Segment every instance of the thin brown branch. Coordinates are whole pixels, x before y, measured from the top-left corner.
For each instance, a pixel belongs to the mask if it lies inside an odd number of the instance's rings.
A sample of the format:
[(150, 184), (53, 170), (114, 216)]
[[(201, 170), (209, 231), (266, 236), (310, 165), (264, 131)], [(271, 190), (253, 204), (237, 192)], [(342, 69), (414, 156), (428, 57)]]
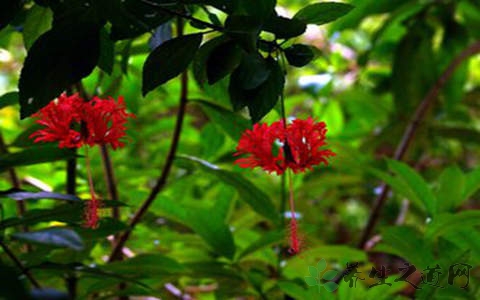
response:
[[(107, 187), (110, 200), (118, 201), (118, 192), (113, 167), (108, 149), (105, 144), (100, 146), (100, 147), (104, 170), (105, 175), (106, 179)], [(112, 217), (117, 220), (121, 219), (120, 218), (120, 214), (119, 207), (112, 207)]]
[[(147, 198), (133, 217), (128, 228), (119, 238), (115, 246), (108, 259), (109, 262), (117, 260), (121, 257), (122, 249), (126, 243), (135, 227), (147, 211), (158, 195), (165, 186), (172, 167), (175, 156), (177, 150), (182, 129), (183, 122), (188, 96), (188, 73), (186, 69), (180, 76), (181, 84), (180, 99), (175, 128), (174, 130), (170, 147), (163, 169), (155, 184)], [(183, 23), (180, 17), (177, 24), (178, 36), (183, 35)]]
[(22, 274), (24, 274), (34, 287), (38, 289), (42, 289), (39, 283), (38, 282), (23, 264), (15, 255), (9, 247), (2, 241), (0, 241), (0, 246), (7, 255), (14, 263), (20, 270)]
[[(405, 130), (401, 140), (396, 149), (393, 159), (398, 160), (402, 160), (413, 140), (416, 132), (420, 124), (424, 118), (429, 108), (460, 64), (470, 57), (475, 54), (480, 53), (480, 41), (477, 41), (468, 47), (452, 60), (446, 69), (424, 98), (416, 110), (412, 118), (408, 124)], [(373, 232), (379, 218), (381, 210), (385, 204), (389, 190), (388, 185), (382, 183), (381, 191), (374, 203), (373, 209), (361, 238), (358, 244), (358, 248), (363, 249), (369, 238)]]

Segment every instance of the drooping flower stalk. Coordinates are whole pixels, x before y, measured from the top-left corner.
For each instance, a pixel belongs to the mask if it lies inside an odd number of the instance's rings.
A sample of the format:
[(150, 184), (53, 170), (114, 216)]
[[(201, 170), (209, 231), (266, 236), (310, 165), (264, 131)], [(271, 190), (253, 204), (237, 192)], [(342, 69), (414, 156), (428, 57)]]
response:
[(88, 153), (88, 146), (85, 149), (85, 159), (89, 189), (89, 191), (91, 196), (91, 200), (87, 202), (85, 209), (85, 227), (94, 229), (98, 227), (99, 215), (99, 209), (101, 206), (101, 202), (96, 196), (94, 188), (93, 180), (91, 172), (91, 168), (90, 159)]
[(297, 254), (300, 252), (301, 248), (301, 242), (298, 235), (298, 227), (296, 215), (294, 199), (293, 182), (292, 176), (290, 172), (288, 172), (289, 188), (289, 202), (291, 218), (290, 219), (290, 232), (289, 239), (290, 245), (289, 252), (293, 255)]

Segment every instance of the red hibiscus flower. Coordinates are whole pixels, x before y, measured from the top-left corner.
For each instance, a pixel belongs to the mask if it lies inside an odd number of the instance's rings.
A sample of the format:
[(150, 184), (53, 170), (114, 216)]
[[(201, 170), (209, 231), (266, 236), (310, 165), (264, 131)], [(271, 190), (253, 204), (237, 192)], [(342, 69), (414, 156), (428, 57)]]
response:
[(252, 130), (246, 130), (241, 137), (234, 156), (245, 154), (249, 156), (237, 159), (235, 163), (241, 167), (246, 168), (254, 168), (258, 166), (268, 172), (274, 172), (278, 175), (282, 174), (289, 168), (296, 173), (303, 172), (307, 169), (311, 169), (314, 166), (322, 163), (328, 165), (328, 158), (335, 155), (331, 150), (320, 149), (327, 144), (325, 142), (326, 126), (323, 122), (315, 123), (311, 117), (306, 120), (296, 120), (286, 126), (280, 121), (274, 122), (269, 126), (266, 124), (255, 124)]

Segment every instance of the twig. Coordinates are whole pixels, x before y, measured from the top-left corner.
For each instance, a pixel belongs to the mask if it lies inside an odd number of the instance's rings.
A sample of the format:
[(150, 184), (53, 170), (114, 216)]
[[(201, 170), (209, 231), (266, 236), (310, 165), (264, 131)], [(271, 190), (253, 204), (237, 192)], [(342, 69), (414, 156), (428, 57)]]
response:
[[(410, 145), (419, 126), (432, 102), (437, 98), (441, 90), (445, 85), (453, 74), (458, 66), (465, 60), (471, 56), (480, 52), (480, 41), (477, 41), (468, 47), (452, 60), (446, 69), (434, 85), (429, 91), (417, 108), (410, 122), (409, 122), (400, 142), (396, 149), (393, 159), (398, 160), (402, 160)], [(386, 184), (382, 184), (380, 193), (374, 203), (374, 206), (366, 227), (358, 244), (358, 248), (363, 249), (374, 229), (379, 219), (381, 209), (382, 209), (386, 201), (389, 188)]]
[[(14, 168), (8, 168), (8, 172), (12, 186), (18, 190), (21, 186), (20, 181)], [(20, 200), (16, 201), (18, 215), (21, 217), (25, 214), (26, 210), (26, 208), (24, 200)], [(3, 154), (8, 154), (8, 150), (6, 145), (2, 134), (0, 132), (0, 153)]]
[[(143, 216), (147, 211), (159, 193), (165, 186), (172, 167), (180, 138), (188, 95), (188, 73), (186, 69), (181, 75), (181, 83), (180, 102), (178, 110), (176, 123), (172, 138), (172, 140), (165, 164), (155, 184), (147, 198), (133, 217), (128, 228), (119, 238), (115, 246), (108, 259), (109, 262), (117, 260), (121, 257), (122, 249), (129, 238), (131, 233), (135, 227), (140, 221)], [(179, 36), (183, 35), (183, 22), (179, 17), (177, 27)]]
[(28, 279), (35, 288), (39, 289), (43, 288), (40, 285), (33, 276), (17, 257), (15, 255), (7, 245), (2, 241), (0, 241), (0, 246), (7, 255), (21, 271)]

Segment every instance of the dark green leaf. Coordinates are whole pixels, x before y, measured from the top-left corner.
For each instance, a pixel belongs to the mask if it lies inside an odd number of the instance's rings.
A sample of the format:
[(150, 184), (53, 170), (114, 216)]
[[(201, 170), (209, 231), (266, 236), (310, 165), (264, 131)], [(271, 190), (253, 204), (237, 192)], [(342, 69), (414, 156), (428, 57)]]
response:
[(203, 44), (197, 52), (192, 64), (193, 66), (193, 72), (195, 79), (202, 88), (207, 81), (207, 61), (213, 49), (224, 43), (229, 40), (227, 36), (221, 35), (210, 40)]
[(473, 229), (474, 226), (480, 225), (480, 211), (474, 210), (468, 211), (462, 211), (455, 214), (446, 213), (438, 215), (437, 217), (433, 219), (431, 223), (429, 223), (426, 229), (425, 235), (426, 239), (431, 240), (435, 239), (440, 236), (447, 232), (454, 232), (457, 230), (463, 230), (469, 228)]
[(221, 169), (217, 166), (195, 157), (182, 155), (177, 158), (193, 162), (204, 171), (215, 176), (220, 180), (233, 187), (238, 191), (240, 198), (253, 208), (255, 211), (276, 223), (279, 223), (279, 217), (275, 207), (268, 196), (261, 190), (248, 180), (239, 174)]
[(249, 16), (230, 15), (225, 22), (226, 34), (236, 41), (244, 50), (250, 53), (255, 52), (257, 48), (257, 41), (261, 26), (262, 25), (259, 19)]
[(247, 15), (252, 16), (262, 21), (270, 17), (275, 12), (276, 0), (264, 0), (260, 1), (254, 0), (233, 0), (236, 5), (235, 10), (235, 14), (240, 15), (246, 14)]
[(439, 180), (439, 186), (436, 196), (437, 200), (438, 198), (439, 212), (451, 212), (465, 200), (464, 195), (465, 181), (466, 181), (465, 177), (463, 173), (458, 166), (454, 165), (445, 169), (441, 174)]
[(258, 239), (252, 243), (239, 254), (239, 258), (245, 257), (246, 256), (266, 247), (272, 246), (273, 245), (282, 243), (285, 239), (285, 231), (283, 230), (279, 230), (275, 231), (271, 231), (264, 234)]
[(213, 84), (220, 80), (232, 72), (239, 65), (242, 58), (242, 49), (233, 41), (228, 41), (219, 45), (212, 50), (207, 60), (207, 76), (209, 84)]
[(99, 68), (101, 69), (108, 74), (112, 75), (111, 74), (113, 70), (114, 60), (114, 43), (110, 38), (106, 30), (103, 28), (100, 32), (100, 54), (98, 64)]
[(303, 8), (295, 14), (294, 18), (302, 21), (308, 24), (315, 24), (320, 25), (331, 22), (345, 15), (351, 11), (354, 7), (350, 4), (335, 2), (322, 2), (309, 5)]
[(100, 268), (104, 271), (112, 273), (121, 274), (129, 278), (157, 278), (163, 276), (174, 274), (178, 274), (186, 272), (185, 267), (176, 261), (162, 254), (141, 254), (132, 258), (119, 262), (110, 263)]
[(7, 170), (9, 168), (13, 167), (29, 165), (38, 164), (46, 162), (50, 162), (60, 160), (70, 159), (75, 157), (75, 151), (68, 149), (61, 149), (57, 146), (38, 146), (34, 147), (31, 147), (15, 153), (5, 154), (0, 156), (0, 172)]
[(79, 24), (69, 27), (57, 27), (47, 32), (37, 39), (29, 51), (22, 70), (19, 83), (19, 94), (21, 109), (21, 118), (27, 117), (34, 113), (54, 99), (68, 87), (77, 82), (84, 77), (89, 75), (98, 62), (100, 48), (99, 29), (97, 25), (89, 24)]
[(27, 50), (30, 49), (36, 39), (51, 28), (51, 24), (53, 19), (52, 12), (49, 8), (45, 8), (37, 5), (34, 5), (28, 12), (25, 22), (23, 32), (24, 43)]
[(34, 132), (43, 128), (43, 126), (39, 124), (35, 123), (34, 124), (23, 131), (17, 136), (16, 137), (13, 142), (9, 144), (9, 147), (15, 147), (24, 148), (35, 147), (40, 146), (33, 141), (35, 140), (29, 137), (34, 133)]
[(39, 231), (27, 232), (21, 232), (12, 234), (12, 238), (25, 242), (30, 243), (46, 245), (56, 247), (63, 247), (72, 249), (78, 251), (84, 250), (84, 245), (82, 240), (78, 234), (74, 231), (70, 229), (62, 228), (50, 228), (43, 230)]
[(9, 92), (11, 93), (2, 94), (4, 95), (0, 96), (0, 109), (4, 108), (5, 107), (17, 104), (19, 100), (18, 101), (19, 97), (18, 92)]
[(304, 22), (297, 19), (291, 19), (280, 16), (274, 15), (267, 20), (262, 29), (265, 31), (273, 33), (277, 39), (287, 39), (291, 38), (296, 37), (304, 33), (306, 29), (306, 25)]
[(258, 53), (252, 53), (250, 54), (245, 54), (242, 59), (241, 63), (232, 75), (232, 80), (236, 81), (237, 83), (242, 89), (247, 90), (256, 88), (266, 80), (269, 76), (271, 71), (268, 67), (267, 61)]
[(222, 107), (207, 101), (199, 100), (192, 100), (198, 102), (202, 105), (202, 108), (212, 122), (223, 130), (235, 141), (238, 141), (245, 130), (251, 127), (249, 121), (238, 114), (233, 113), (233, 112)]
[(50, 192), (32, 192), (24, 191), (16, 189), (12, 189), (5, 191), (0, 191), (0, 198), (5, 197), (17, 200), (43, 199), (65, 200), (66, 201), (80, 201), (81, 199), (76, 196), (67, 194), (63, 194)]
[(478, 168), (466, 174), (466, 179), (464, 191), (463, 196), (463, 200), (469, 199), (479, 188), (480, 190), (480, 168)]
[(143, 68), (143, 80), (142, 93), (145, 95), (152, 90), (178, 75), (187, 68), (190, 62), (193, 58), (202, 40), (202, 34), (193, 34), (179, 37), (169, 40), (163, 43), (152, 52), (148, 57)]
[(300, 44), (295, 44), (285, 49), (285, 55), (290, 65), (297, 67), (302, 67), (306, 65), (310, 62), (311, 62), (314, 57), (314, 53), (312, 50), (311, 46)]
[(240, 87), (236, 77), (232, 76), (229, 87), (230, 98), (234, 111), (246, 106), (249, 108), (250, 116), (252, 120), (252, 123), (257, 123), (275, 106), (283, 90), (285, 78), (284, 79), (284, 74), (279, 65), (274, 59), (270, 58), (267, 61), (267, 66), (270, 71), (270, 74), (266, 81), (264, 82), (258, 87), (252, 90), (245, 90)]

